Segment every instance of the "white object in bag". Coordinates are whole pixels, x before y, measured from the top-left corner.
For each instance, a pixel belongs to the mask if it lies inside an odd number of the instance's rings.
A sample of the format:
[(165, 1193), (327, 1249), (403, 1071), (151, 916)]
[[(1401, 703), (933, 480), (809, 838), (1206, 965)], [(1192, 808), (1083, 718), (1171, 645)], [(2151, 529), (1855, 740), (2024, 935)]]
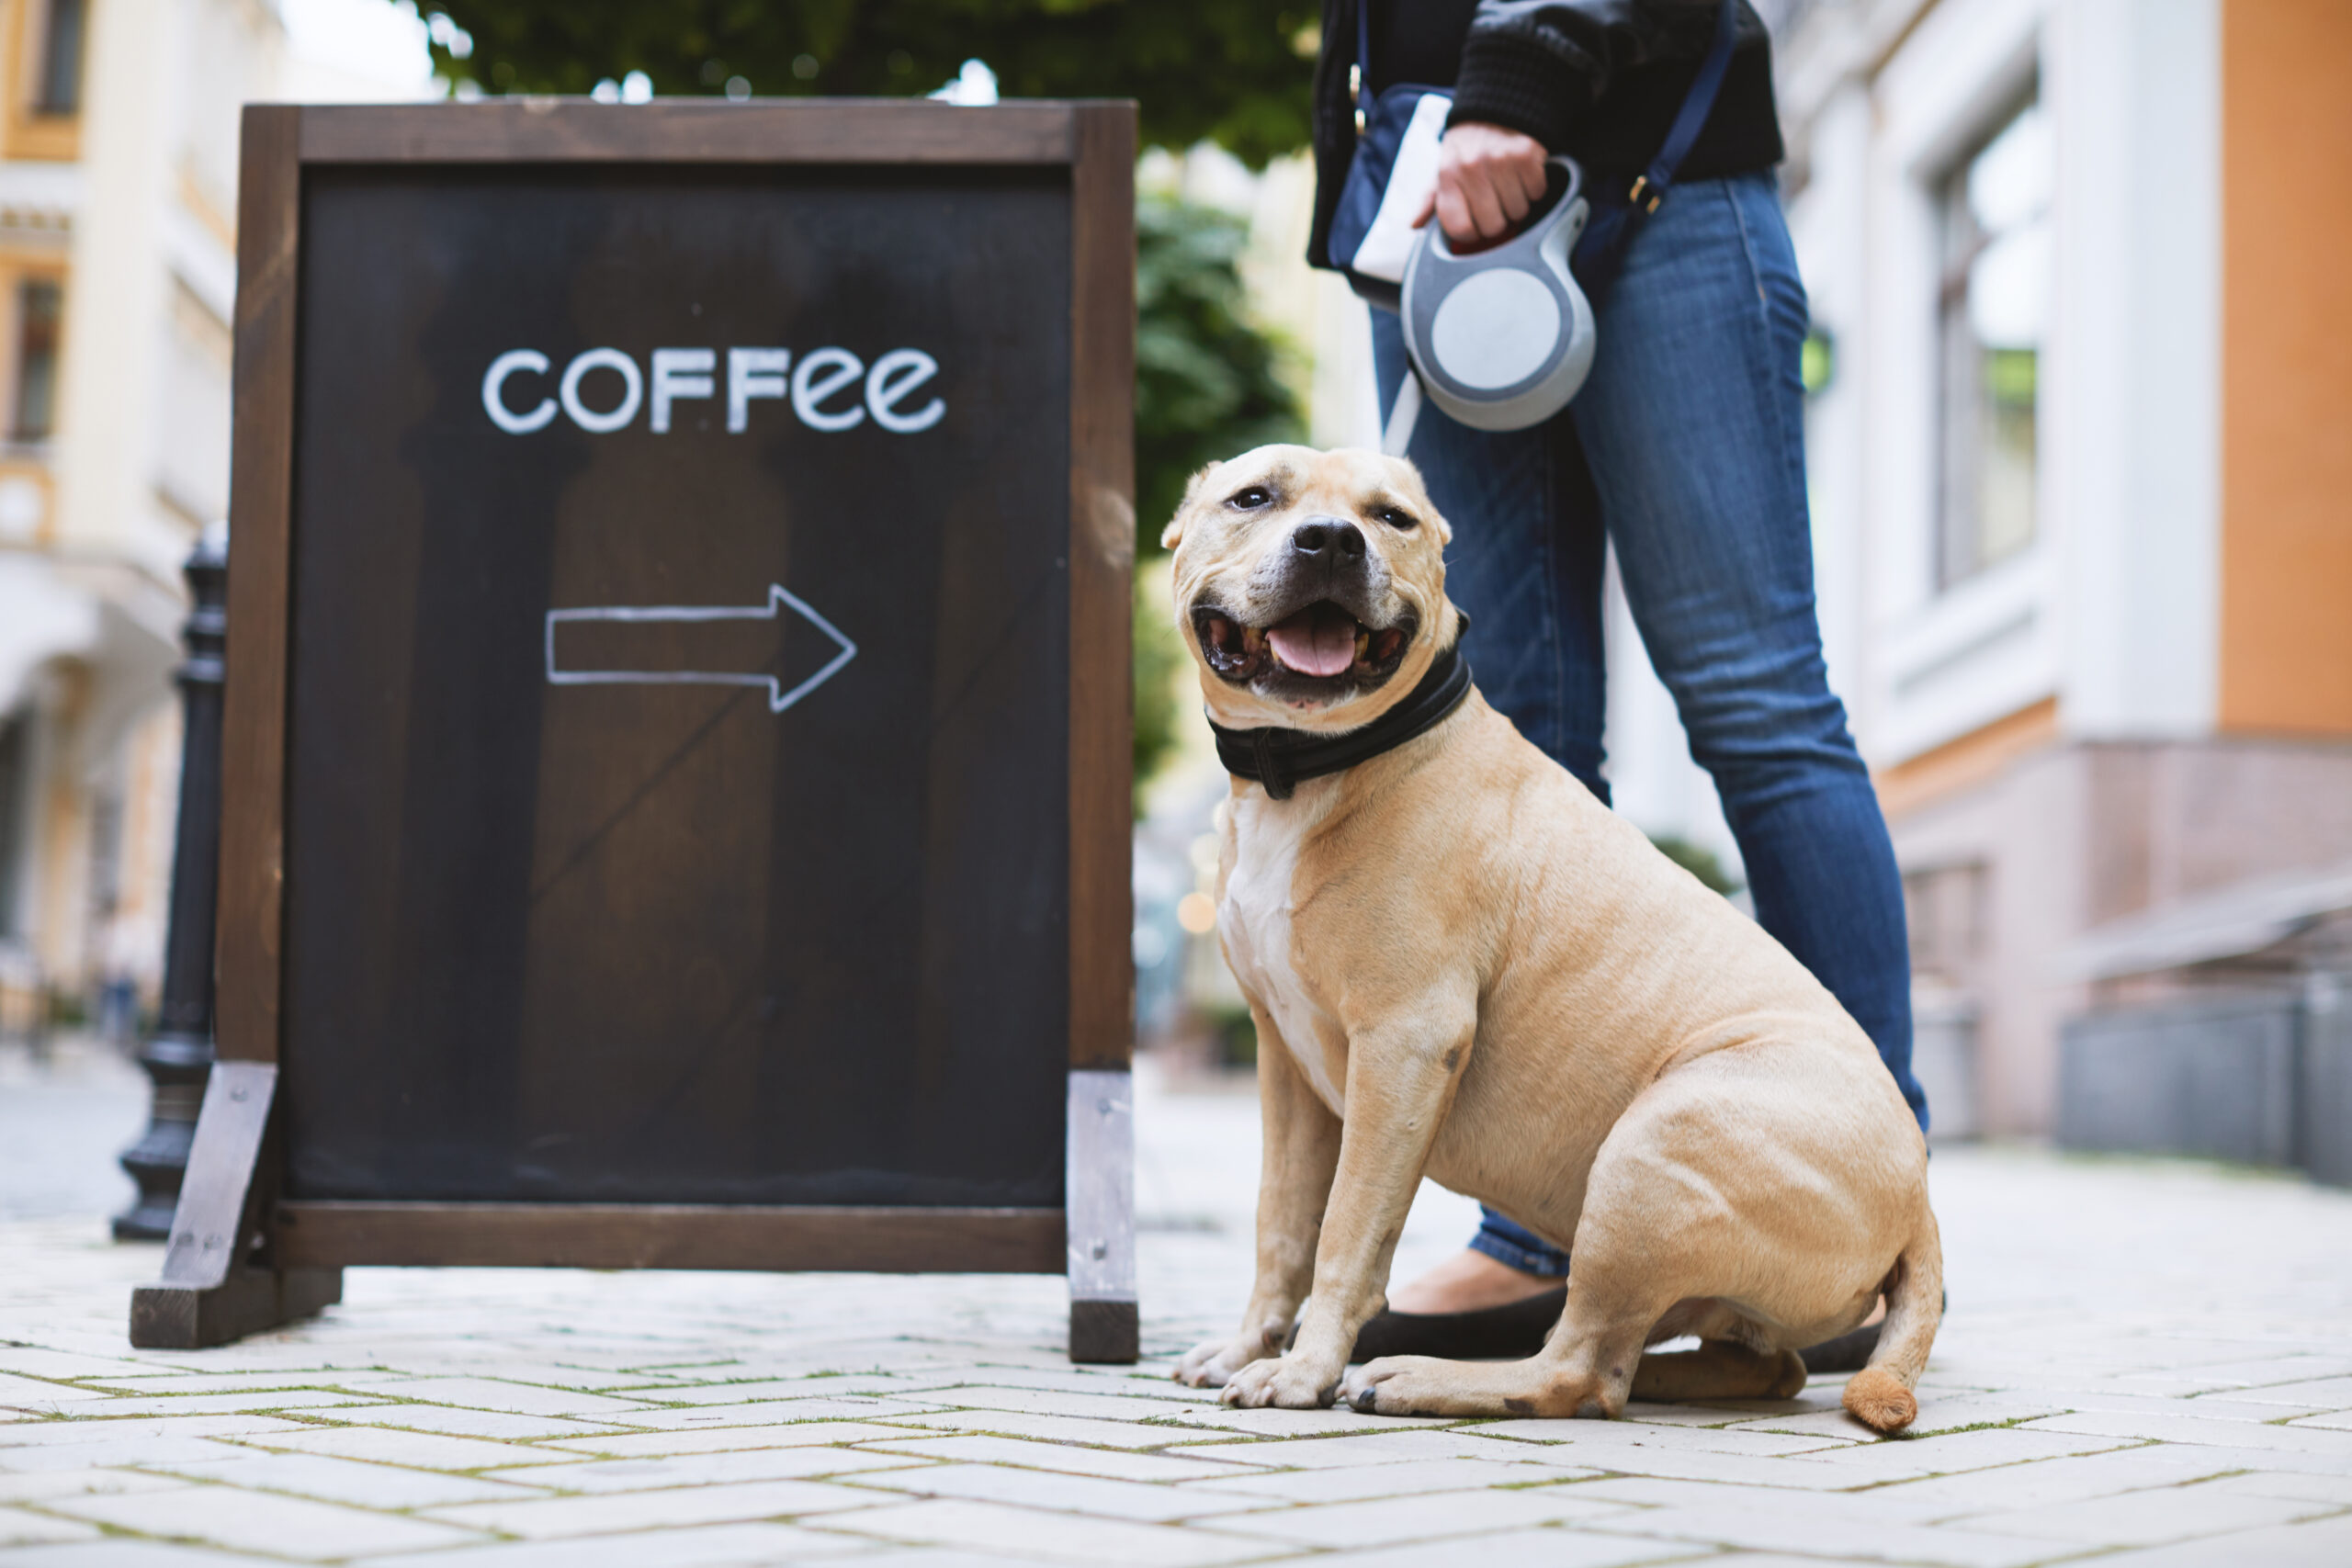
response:
[(1401, 285), (1419, 232), (1412, 222), (1438, 184), (1439, 147), (1452, 103), (1449, 95), (1430, 92), (1419, 98), (1402, 139), (1375, 218), (1348, 265), (1355, 274)]

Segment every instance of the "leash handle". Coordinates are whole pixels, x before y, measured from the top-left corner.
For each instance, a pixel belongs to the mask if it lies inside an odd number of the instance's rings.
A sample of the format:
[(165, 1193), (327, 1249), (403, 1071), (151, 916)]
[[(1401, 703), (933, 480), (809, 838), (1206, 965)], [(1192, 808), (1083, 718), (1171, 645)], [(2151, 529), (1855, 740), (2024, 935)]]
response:
[(1385, 456), (1401, 457), (1406, 455), (1424, 401), (1423, 390), (1418, 371), (1410, 363), (1408, 355), (1407, 371), (1384, 428), (1381, 449)]

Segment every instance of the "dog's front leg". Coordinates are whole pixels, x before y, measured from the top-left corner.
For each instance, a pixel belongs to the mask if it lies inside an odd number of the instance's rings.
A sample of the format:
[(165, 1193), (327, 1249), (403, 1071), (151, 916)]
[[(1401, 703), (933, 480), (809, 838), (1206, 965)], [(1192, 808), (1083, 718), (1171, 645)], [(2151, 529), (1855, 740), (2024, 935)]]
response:
[(1475, 1034), (1476, 1001), (1464, 998), (1458, 1005), (1419, 1010), (1351, 1036), (1345, 1116), (1338, 1163), (1314, 1262), (1311, 1294), (1294, 1348), (1278, 1359), (1249, 1365), (1226, 1384), (1225, 1404), (1317, 1409), (1330, 1403), (1362, 1326), (1381, 1309), (1393, 1254), (1441, 1122), (1451, 1102)]
[(1309, 1285), (1316, 1261), (1317, 1231), (1340, 1153), (1340, 1122), (1311, 1090), (1264, 1010), (1253, 1005), (1262, 1126), (1261, 1179), (1257, 1210), (1257, 1254), (1254, 1284), (1238, 1333), (1230, 1340), (1207, 1340), (1184, 1355), (1174, 1376), (1191, 1386), (1223, 1386), (1246, 1365), (1279, 1355)]

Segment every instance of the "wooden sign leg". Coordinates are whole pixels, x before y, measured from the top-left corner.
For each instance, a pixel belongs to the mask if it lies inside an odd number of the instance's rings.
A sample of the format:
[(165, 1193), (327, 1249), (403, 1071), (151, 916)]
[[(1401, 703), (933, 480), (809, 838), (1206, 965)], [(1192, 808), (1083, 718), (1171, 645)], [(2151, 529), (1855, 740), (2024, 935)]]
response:
[(1132, 1076), (1127, 1070), (1073, 1070), (1069, 1077), (1067, 1215), (1070, 1302), (1069, 1355), (1074, 1362), (1134, 1363), (1139, 1357), (1139, 1329), (1134, 1224), (1134, 1133)]
[(191, 1348), (220, 1344), (318, 1311), (341, 1299), (341, 1269), (276, 1269), (253, 1253), (267, 1184), (264, 1159), (278, 1069), (274, 1064), (223, 1060), (213, 1066), (202, 1103), (159, 1282), (134, 1290), (130, 1327), (131, 1344), (141, 1348)]

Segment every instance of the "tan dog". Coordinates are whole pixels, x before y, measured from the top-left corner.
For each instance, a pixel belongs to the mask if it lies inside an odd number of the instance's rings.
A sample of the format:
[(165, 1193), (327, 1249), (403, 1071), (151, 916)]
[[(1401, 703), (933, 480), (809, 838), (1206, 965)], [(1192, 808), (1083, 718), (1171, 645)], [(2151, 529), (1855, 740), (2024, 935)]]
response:
[[(1619, 1414), (1627, 1399), (1787, 1397), (1805, 1381), (1794, 1349), (1855, 1328), (1884, 1292), (1891, 1307), (1877, 1352), (1843, 1395), (1847, 1410), (1882, 1432), (1906, 1427), (1940, 1313), (1941, 1261), (1919, 1130), (1867, 1036), (1818, 982), (1760, 928), (1667, 859), (1473, 693), (1426, 733), (1280, 798), (1237, 777), (1222, 834), (1218, 930), (1259, 1032), (1264, 1137), (1255, 1283), (1238, 1335), (1188, 1352), (1175, 1375), (1238, 1404), (1317, 1408), (1334, 1398), (1360, 1327), (1381, 1308), (1395, 1244), (1424, 1173), (1573, 1251), (1566, 1309), (1540, 1355), (1521, 1362), (1378, 1359), (1345, 1378), (1345, 1399), (1364, 1412), (1458, 1416)], [(1349, 732), (1401, 702), (1459, 634), (1460, 615), (1444, 597), (1442, 548), (1450, 536), (1409, 463), (1364, 453), (1272, 446), (1204, 470), (1169, 528), (1178, 615), (1213, 717), (1227, 728)], [(1687, 1354), (1644, 1354), (1645, 1346), (1690, 1334), (1703, 1344)]]

